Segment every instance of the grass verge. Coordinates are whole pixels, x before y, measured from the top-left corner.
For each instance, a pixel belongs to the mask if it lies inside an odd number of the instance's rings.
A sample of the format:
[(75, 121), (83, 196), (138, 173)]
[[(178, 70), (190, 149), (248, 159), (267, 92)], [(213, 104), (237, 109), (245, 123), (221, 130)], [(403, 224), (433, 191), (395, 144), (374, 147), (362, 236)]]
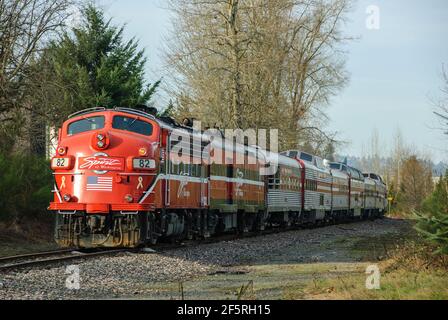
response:
[[(370, 262), (365, 262), (357, 266), (356, 270), (349, 275), (338, 275), (334, 277), (324, 277), (307, 285), (300, 294), (295, 295), (293, 291), (286, 289), (286, 295), (292, 299), (304, 297), (314, 299), (345, 299), (368, 300), (374, 299), (385, 300), (414, 300), (418, 299), (429, 300), (443, 300), (448, 299), (448, 256), (433, 256), (434, 247), (428, 245), (417, 239), (396, 246), (393, 250), (389, 250), (384, 260), (376, 263)], [(380, 288), (371, 290), (366, 288), (366, 282), (368, 275), (366, 271), (367, 266), (376, 264), (380, 271)]]

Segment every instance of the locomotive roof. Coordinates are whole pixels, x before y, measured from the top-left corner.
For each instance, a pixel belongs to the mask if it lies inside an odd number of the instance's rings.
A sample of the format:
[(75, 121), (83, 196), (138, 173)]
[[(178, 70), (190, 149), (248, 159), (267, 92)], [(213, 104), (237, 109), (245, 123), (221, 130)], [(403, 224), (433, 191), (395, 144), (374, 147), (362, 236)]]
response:
[[(300, 169), (301, 167), (298, 161), (289, 157), (282, 155), (279, 153), (273, 153), (269, 152), (267, 155), (266, 160), (267, 163), (272, 163), (276, 161), (277, 161), (279, 165), (287, 166)], [(279, 158), (275, 159), (275, 157), (276, 156)]]
[(358, 169), (341, 162), (331, 162), (330, 165), (332, 164), (336, 164), (341, 166), (345, 166), (347, 169), (347, 171), (346, 171), (339, 169), (332, 168), (333, 171), (334, 169), (334, 172), (338, 172), (336, 171), (347, 173), (345, 174), (350, 174), (351, 178), (356, 180), (363, 181), (365, 180), (365, 176), (364, 178), (362, 171)]
[[(304, 152), (300, 150), (288, 150), (280, 153), (282, 154), (282, 155), (292, 159), (298, 160), (297, 159), (301, 160), (306, 168), (309, 168), (313, 170), (322, 172), (328, 174), (330, 173), (330, 170), (324, 165), (324, 161), (322, 158), (312, 154)], [(304, 155), (310, 158), (311, 159), (306, 159), (302, 156)]]
[(366, 184), (374, 185), (376, 184), (376, 180), (373, 179), (369, 177), (365, 177), (364, 182)]
[[(370, 179), (372, 180), (381, 182), (381, 183), (385, 184), (382, 177), (378, 174), (373, 172), (366, 172), (362, 174), (365, 176), (365, 180), (366, 179)], [(376, 179), (371, 177), (371, 175), (373, 175), (378, 178)], [(368, 176), (366, 177), (365, 175), (366, 175)]]
[(331, 172), (333, 176), (345, 179), (349, 180), (348, 179), (348, 174), (346, 172), (339, 170), (330, 169)]
[[(165, 128), (171, 130), (177, 130), (180, 134), (191, 135), (199, 137), (203, 140), (210, 141), (210, 136), (202, 132), (193, 129), (193, 128), (184, 126), (179, 124), (174, 121), (168, 121), (168, 118), (164, 119), (143, 111), (137, 109), (129, 108), (117, 107), (112, 109), (108, 109), (104, 107), (97, 107), (95, 108), (91, 108), (79, 111), (70, 115), (68, 118), (69, 119), (82, 116), (89, 114), (104, 112), (120, 112), (143, 117), (155, 121), (159, 124), (161, 128)], [(235, 151), (241, 153), (247, 151), (253, 156), (257, 155), (258, 146), (243, 145), (243, 144), (238, 143), (234, 145), (236, 146)], [(224, 141), (223, 145), (225, 150), (233, 150), (233, 143), (222, 136), (222, 140)], [(212, 140), (212, 145), (218, 146), (218, 142)], [(267, 152), (263, 152), (261, 154), (263, 155)]]
[[(195, 131), (190, 127), (183, 126), (173, 121), (168, 121), (168, 119), (163, 119), (154, 115), (137, 109), (118, 107), (112, 109), (108, 109), (104, 107), (97, 107), (83, 110), (70, 115), (68, 118), (69, 119), (93, 113), (106, 112), (122, 112), (147, 118), (157, 122), (162, 128), (173, 130), (179, 130), (179, 134), (193, 135), (200, 136), (203, 140), (205, 136), (209, 142), (210, 137), (202, 132)], [(263, 155), (267, 164), (268, 163), (278, 161), (278, 164), (300, 169), (301, 166), (297, 160), (282, 154), (269, 152), (262, 149), (261, 155)], [(238, 144), (237, 142), (235, 151), (241, 153), (248, 151), (251, 155), (255, 156), (260, 148), (257, 146)], [(234, 146), (232, 142), (222, 137), (223, 143), (225, 150), (233, 150)], [(321, 171), (328, 171), (328, 169), (319, 168), (312, 163), (308, 162), (307, 161), (306, 166)], [(212, 145), (218, 146), (218, 142), (212, 140)], [(311, 156), (315, 157), (317, 156), (311, 155)]]

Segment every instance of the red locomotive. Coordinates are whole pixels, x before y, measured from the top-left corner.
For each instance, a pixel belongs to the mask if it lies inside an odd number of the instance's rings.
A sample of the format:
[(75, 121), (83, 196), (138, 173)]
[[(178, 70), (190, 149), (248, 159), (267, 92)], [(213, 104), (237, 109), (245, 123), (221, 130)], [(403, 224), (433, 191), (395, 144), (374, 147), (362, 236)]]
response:
[[(354, 177), (352, 172), (327, 168), (320, 158), (296, 151), (267, 156), (260, 148), (215, 138), (187, 127), (179, 125), (169, 119), (160, 119), (149, 113), (135, 109), (121, 108), (110, 109), (95, 108), (78, 112), (70, 117), (59, 131), (57, 154), (51, 162), (55, 180), (54, 199), (49, 208), (56, 212), (55, 240), (63, 247), (132, 247), (154, 243), (160, 239), (202, 238), (225, 232), (245, 232), (251, 230), (263, 230), (266, 226), (275, 225), (283, 226), (335, 221), (340, 218), (364, 217), (372, 217), (384, 213), (385, 203), (367, 199), (366, 195), (385, 198), (385, 187), (381, 180), (370, 181), (365, 193), (362, 173)], [(262, 169), (271, 161), (274, 155), (279, 169), (267, 176), (261, 174)], [(368, 203), (368, 210), (363, 210), (366, 199)]]

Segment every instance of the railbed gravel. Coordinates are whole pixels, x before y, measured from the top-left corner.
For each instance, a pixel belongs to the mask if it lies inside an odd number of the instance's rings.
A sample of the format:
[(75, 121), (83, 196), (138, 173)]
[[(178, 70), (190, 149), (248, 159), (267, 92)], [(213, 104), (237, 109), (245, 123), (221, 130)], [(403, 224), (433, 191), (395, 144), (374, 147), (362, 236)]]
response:
[[(184, 281), (209, 274), (229, 272), (235, 270), (242, 272), (252, 265), (262, 264), (266, 262), (293, 263), (300, 263), (334, 261), (347, 261), (354, 259), (338, 248), (336, 241), (347, 238), (369, 237), (390, 234), (400, 235), (408, 229), (406, 221), (390, 219), (379, 220), (331, 226), (321, 228), (297, 230), (267, 235), (193, 246), (153, 253), (124, 253), (114, 256), (101, 257), (45, 267), (38, 267), (0, 273), (0, 299), (109, 299), (145, 296), (145, 294), (157, 293), (160, 288), (160, 283), (165, 284)], [(78, 265), (80, 272), (80, 290), (69, 290), (66, 286), (66, 278), (71, 275), (66, 273), (67, 265)]]

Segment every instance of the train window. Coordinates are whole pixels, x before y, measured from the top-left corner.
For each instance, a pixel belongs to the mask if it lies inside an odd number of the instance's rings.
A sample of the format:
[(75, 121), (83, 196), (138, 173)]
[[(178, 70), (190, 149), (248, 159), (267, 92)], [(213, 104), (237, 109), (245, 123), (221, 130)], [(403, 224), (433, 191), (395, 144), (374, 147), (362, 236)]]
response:
[(113, 118), (113, 122), (112, 127), (115, 129), (123, 130), (132, 132), (144, 135), (149, 136), (151, 135), (153, 131), (153, 127), (150, 123), (130, 117), (120, 116), (116, 116)]
[(227, 165), (226, 168), (226, 177), (228, 178), (232, 178), (234, 177), (234, 173), (232, 172), (234, 172), (233, 167), (232, 165)]
[(272, 189), (279, 189), (279, 184), (280, 170), (277, 170), (276, 174), (272, 176), (269, 177), (269, 188)]
[(296, 151), (290, 151), (289, 153), (289, 157), (296, 159), (298, 155), (298, 152)]
[(68, 135), (74, 135), (80, 133), (96, 130), (104, 128), (105, 123), (105, 119), (104, 116), (98, 116), (94, 117), (91, 117), (76, 121), (68, 125)]
[(313, 156), (309, 154), (302, 152), (301, 151), (300, 158), (300, 159), (308, 162), (313, 162)]
[(350, 174), (352, 179), (359, 179), (358, 174), (355, 169), (352, 168), (348, 168)]
[(364, 180), (363, 177), (362, 173), (358, 170), (356, 169), (354, 169), (354, 170), (356, 174), (356, 178), (359, 180)]
[(338, 163), (330, 163), (330, 168), (336, 170), (341, 170), (341, 165)]
[(323, 160), (321, 158), (317, 157), (315, 157), (316, 162), (316, 166), (319, 168), (324, 168)]
[(171, 167), (171, 174), (177, 174), (175, 175), (179, 174), (180, 166), (182, 164), (176, 164), (175, 162), (171, 162), (172, 166)]
[(184, 163), (184, 175), (191, 176), (191, 165), (187, 163)]

